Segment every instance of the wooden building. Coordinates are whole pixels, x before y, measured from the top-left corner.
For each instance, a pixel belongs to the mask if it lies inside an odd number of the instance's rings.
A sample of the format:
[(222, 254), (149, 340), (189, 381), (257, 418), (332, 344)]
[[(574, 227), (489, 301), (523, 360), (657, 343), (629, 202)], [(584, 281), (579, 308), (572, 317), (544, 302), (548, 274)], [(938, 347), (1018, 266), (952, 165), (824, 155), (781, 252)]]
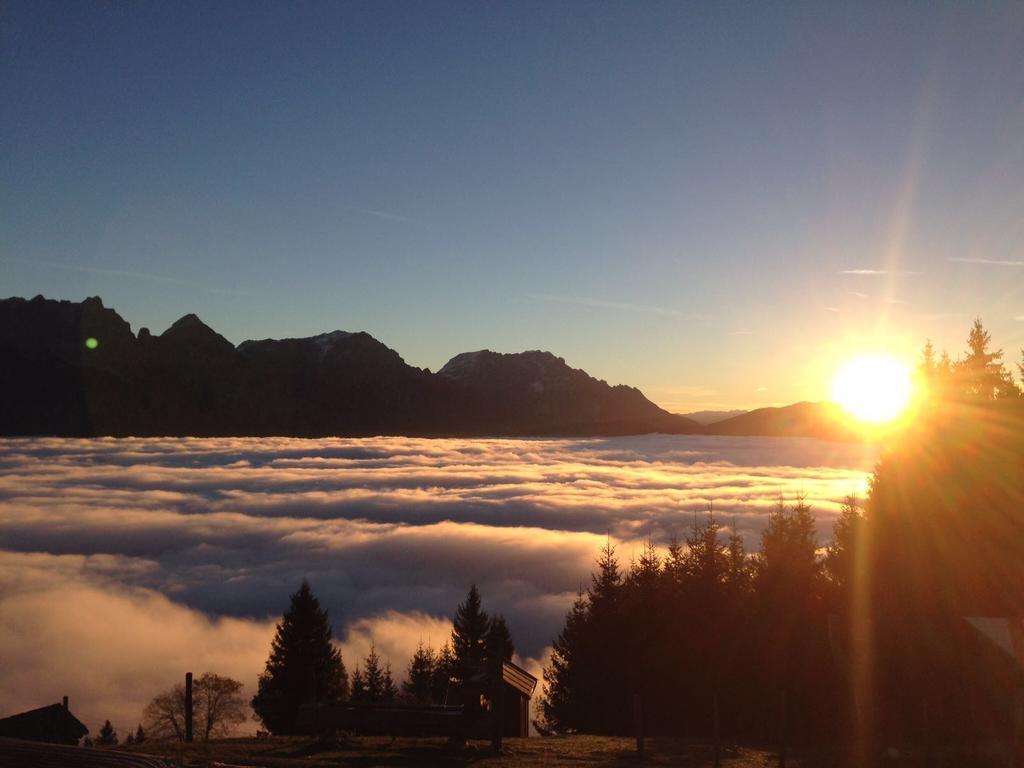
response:
[(502, 677), (504, 697), (503, 708), (504, 714), (503, 735), (513, 737), (529, 737), (529, 703), (537, 684), (537, 678), (511, 662), (503, 662)]
[(88, 728), (69, 712), (68, 705), (68, 698), (64, 697), (62, 702), (31, 710), (0, 719), (0, 737), (56, 744), (77, 745), (80, 739), (89, 733)]

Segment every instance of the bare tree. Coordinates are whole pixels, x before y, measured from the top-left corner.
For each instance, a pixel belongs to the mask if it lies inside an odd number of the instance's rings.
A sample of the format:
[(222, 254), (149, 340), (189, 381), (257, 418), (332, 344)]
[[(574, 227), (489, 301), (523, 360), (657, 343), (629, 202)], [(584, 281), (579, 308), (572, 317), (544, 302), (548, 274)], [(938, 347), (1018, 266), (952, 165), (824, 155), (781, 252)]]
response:
[(180, 741), (184, 741), (185, 729), (185, 692), (183, 684), (178, 684), (170, 689), (155, 696), (146, 707), (143, 714), (143, 718), (147, 735), (150, 739), (163, 740), (174, 739)]
[(232, 678), (206, 673), (199, 678), (198, 685), (194, 685), (195, 723), (201, 728), (203, 741), (226, 735), (233, 727), (247, 721), (247, 704), (240, 692), (244, 685)]
[[(231, 678), (209, 673), (205, 673), (193, 682), (193, 719), (196, 736), (204, 741), (226, 735), (232, 727), (247, 721), (247, 709), (245, 700), (241, 693), (243, 684)], [(181, 683), (153, 698), (144, 711), (145, 732), (147, 738), (184, 740), (185, 730), (185, 690)]]

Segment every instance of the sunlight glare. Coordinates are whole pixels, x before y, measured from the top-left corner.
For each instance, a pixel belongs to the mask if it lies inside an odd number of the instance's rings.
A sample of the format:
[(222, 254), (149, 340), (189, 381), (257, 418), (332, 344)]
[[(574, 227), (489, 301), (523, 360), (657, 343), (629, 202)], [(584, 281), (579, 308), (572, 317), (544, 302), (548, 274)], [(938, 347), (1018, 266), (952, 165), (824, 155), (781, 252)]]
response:
[(894, 357), (883, 355), (865, 355), (848, 360), (838, 371), (832, 381), (831, 398), (851, 415), (862, 421), (878, 424), (890, 421), (900, 415), (907, 407), (910, 402), (913, 390), (912, 375), (908, 366)]

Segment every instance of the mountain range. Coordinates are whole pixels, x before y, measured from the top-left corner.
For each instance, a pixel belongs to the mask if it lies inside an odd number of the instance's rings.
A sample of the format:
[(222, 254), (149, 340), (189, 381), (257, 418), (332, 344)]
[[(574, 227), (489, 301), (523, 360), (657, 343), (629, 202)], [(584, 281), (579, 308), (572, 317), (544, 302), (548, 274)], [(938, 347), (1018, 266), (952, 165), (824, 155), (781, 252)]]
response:
[(762, 409), (706, 425), (658, 407), (634, 387), (607, 384), (546, 351), (501, 354), (486, 350), (457, 354), (435, 373), (406, 364), (399, 354), (364, 332), (335, 331), (306, 338), (251, 340), (235, 346), (192, 314), (185, 315), (158, 336), (143, 328), (135, 335), (127, 322), (95, 296), (78, 303), (37, 297), (0, 299), (0, 351), (6, 364), (0, 370), (0, 435), (122, 436), (319, 436), (393, 434), (435, 436), (584, 436), (638, 434), (656, 432), (678, 434), (804, 434), (827, 438), (831, 433), (815, 420), (816, 404), (800, 404), (799, 418), (776, 413), (787, 409)]
[(685, 417), (704, 425), (708, 425), (741, 415), (748, 412), (740, 409), (732, 410), (704, 410), (683, 414)]

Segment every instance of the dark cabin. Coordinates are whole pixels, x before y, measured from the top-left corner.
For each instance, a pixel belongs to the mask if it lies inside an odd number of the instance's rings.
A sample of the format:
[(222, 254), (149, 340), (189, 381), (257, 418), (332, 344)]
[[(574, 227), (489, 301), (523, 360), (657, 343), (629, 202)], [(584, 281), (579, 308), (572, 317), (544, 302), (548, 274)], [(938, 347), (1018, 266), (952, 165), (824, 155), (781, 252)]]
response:
[(0, 719), (0, 737), (57, 744), (77, 745), (80, 739), (90, 731), (68, 710), (68, 700), (65, 696), (62, 703), (57, 703), (24, 712)]
[(501, 689), (503, 698), (500, 703), (494, 701), (494, 678), (486, 672), (482, 672), (467, 682), (462, 693), (464, 706), (472, 719), (474, 710), (478, 707), (487, 717), (500, 716), (502, 721), (501, 735), (507, 737), (529, 737), (529, 702), (536, 687), (537, 679), (529, 673), (511, 662), (503, 661), (501, 673)]
[(957, 695), (958, 703), (967, 710), (960, 718), (968, 723), (966, 736), (973, 741), (1005, 742), (1019, 750), (1024, 745), (1020, 745), (1024, 698), (1024, 620), (1010, 617), (965, 617), (961, 629), (961, 644), (959, 669), (955, 671), (960, 685)]
[(504, 705), (504, 724), (503, 735), (514, 737), (529, 737), (529, 703), (537, 684), (537, 678), (511, 662), (505, 661), (503, 665), (502, 675), (503, 679), (505, 700)]

